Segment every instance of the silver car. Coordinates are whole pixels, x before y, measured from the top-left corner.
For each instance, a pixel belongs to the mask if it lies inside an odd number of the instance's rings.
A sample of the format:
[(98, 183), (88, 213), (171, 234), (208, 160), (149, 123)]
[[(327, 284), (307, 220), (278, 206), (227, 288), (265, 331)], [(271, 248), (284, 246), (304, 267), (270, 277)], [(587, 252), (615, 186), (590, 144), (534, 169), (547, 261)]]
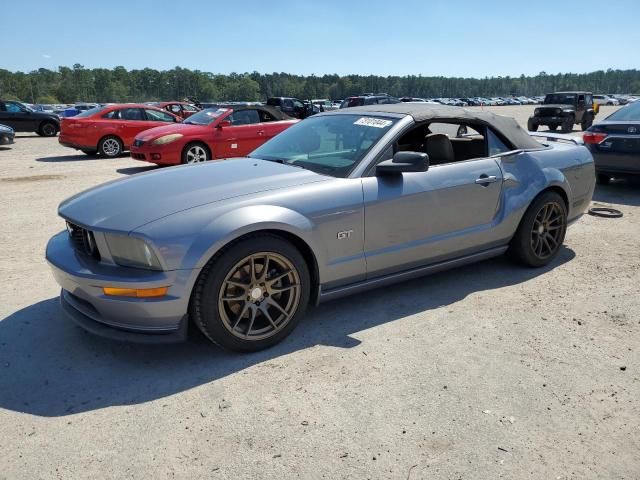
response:
[(61, 288), (61, 308), (83, 327), (95, 333), (121, 339), (161, 342), (185, 338), (189, 322), (195, 325), (211, 340), (226, 349), (253, 351), (271, 346), (287, 336), (312, 304), (507, 253), (525, 265), (537, 268), (550, 262), (561, 249), (567, 226), (583, 214), (591, 199), (595, 183), (593, 159), (586, 147), (558, 142), (540, 143), (526, 133), (513, 119), (454, 107), (414, 104), (394, 104), (345, 109), (315, 116), (298, 123), (255, 150), (249, 157), (162, 169), (108, 183), (70, 197), (58, 207), (68, 229), (51, 238), (45, 255)]

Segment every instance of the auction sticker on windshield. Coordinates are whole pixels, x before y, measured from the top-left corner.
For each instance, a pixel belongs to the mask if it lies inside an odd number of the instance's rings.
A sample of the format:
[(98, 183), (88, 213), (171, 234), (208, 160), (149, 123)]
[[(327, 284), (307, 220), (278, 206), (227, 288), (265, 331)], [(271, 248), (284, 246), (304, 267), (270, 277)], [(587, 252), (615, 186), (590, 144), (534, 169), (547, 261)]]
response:
[(392, 121), (369, 117), (362, 117), (353, 123), (354, 125), (358, 125), (371, 127), (378, 128), (385, 128), (389, 126), (393, 123)]

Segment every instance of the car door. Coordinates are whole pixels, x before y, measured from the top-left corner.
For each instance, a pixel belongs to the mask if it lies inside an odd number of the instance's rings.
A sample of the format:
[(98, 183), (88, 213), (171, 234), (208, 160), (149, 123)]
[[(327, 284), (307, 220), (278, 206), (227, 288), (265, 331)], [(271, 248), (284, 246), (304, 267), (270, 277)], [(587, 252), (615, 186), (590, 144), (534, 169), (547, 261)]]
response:
[(17, 132), (27, 132), (36, 130), (32, 116), (27, 110), (16, 102), (8, 101), (0, 105), (2, 124), (9, 126)]
[(158, 110), (152, 109), (144, 109), (145, 117), (146, 118), (145, 125), (145, 129), (152, 128), (169, 124), (176, 123), (180, 120), (166, 112)]
[(494, 239), (493, 224), (497, 215), (502, 187), (502, 172), (497, 162), (490, 157), (432, 166), (426, 172), (406, 173), (395, 176), (371, 176), (363, 179), (363, 189), (365, 209), (365, 254), (368, 278), (379, 276), (464, 255), (490, 247)]
[(118, 135), (122, 140), (125, 146), (128, 147), (132, 144), (137, 134), (153, 126), (152, 122), (148, 122), (142, 108), (136, 107), (132, 107), (128, 108), (124, 108), (120, 110), (120, 121), (118, 125)]
[(241, 109), (233, 112), (223, 120), (231, 122), (231, 125), (215, 129), (214, 138), (213, 154), (214, 158), (224, 158), (245, 156), (256, 148), (259, 144), (263, 143), (261, 138), (264, 134), (264, 128), (260, 121), (260, 117), (256, 109)]

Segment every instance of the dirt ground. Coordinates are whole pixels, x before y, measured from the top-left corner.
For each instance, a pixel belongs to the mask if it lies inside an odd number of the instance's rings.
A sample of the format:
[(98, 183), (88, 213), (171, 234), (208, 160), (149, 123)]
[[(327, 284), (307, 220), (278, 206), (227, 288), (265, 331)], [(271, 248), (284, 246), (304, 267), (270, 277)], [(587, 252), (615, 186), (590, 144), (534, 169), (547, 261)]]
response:
[[(19, 134), (15, 146), (0, 149), (0, 272), (0, 479), (75, 478), (435, 479), (640, 479), (640, 185), (621, 180), (597, 189), (593, 202), (621, 209), (625, 217), (615, 220), (586, 216), (570, 229), (560, 255), (549, 267), (538, 270), (522, 268), (500, 258), (326, 304), (312, 311), (288, 340), (273, 349), (252, 355), (234, 355), (216, 349), (196, 334), (185, 344), (158, 347), (121, 344), (90, 336), (64, 318), (57, 304), (58, 289), (44, 260), (47, 238), (65, 227), (56, 214), (57, 203), (78, 191), (112, 179), (149, 170), (149, 166), (126, 157), (115, 160), (91, 158), (59, 146), (57, 140)], [(493, 108), (524, 123), (533, 106)]]

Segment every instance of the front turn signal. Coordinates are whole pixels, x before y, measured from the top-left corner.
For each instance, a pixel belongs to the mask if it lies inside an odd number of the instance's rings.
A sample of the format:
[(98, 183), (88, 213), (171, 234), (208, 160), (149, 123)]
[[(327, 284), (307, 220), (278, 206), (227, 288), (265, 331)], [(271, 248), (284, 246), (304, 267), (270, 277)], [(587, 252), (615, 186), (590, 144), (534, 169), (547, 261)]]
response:
[(142, 298), (153, 298), (162, 297), (166, 295), (169, 287), (162, 287), (142, 289), (123, 288), (115, 287), (103, 287), (103, 291), (105, 295), (110, 296), (118, 296)]

